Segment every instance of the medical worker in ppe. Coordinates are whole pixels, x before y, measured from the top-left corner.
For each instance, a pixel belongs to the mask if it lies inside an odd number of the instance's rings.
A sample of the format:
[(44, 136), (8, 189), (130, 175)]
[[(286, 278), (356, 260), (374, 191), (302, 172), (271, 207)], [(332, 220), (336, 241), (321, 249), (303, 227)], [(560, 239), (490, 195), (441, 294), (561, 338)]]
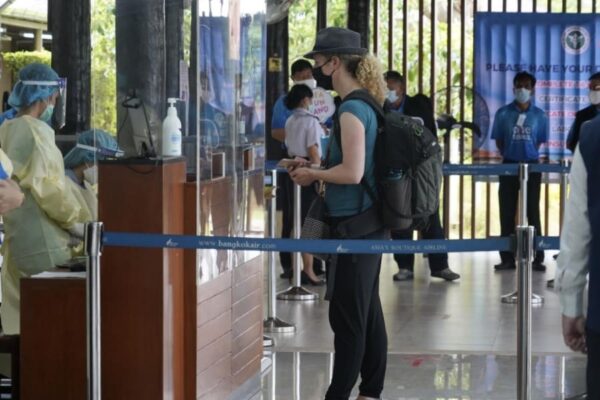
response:
[(18, 183), (24, 194), (23, 205), (4, 215), (5, 239), (2, 249), (3, 259), (2, 272), (2, 292), (3, 296), (0, 314), (4, 334), (16, 334), (20, 333), (19, 316), (20, 302), (19, 279), (50, 269), (72, 258), (71, 236), (83, 236), (83, 222), (91, 220), (91, 216), (86, 208), (81, 206), (83, 199), (71, 185), (67, 185), (62, 155), (55, 143), (55, 134), (49, 124), (53, 121), (58, 128), (64, 120), (64, 94), (65, 82), (48, 66), (41, 64), (30, 64), (19, 71), (18, 80), (8, 100), (9, 104), (18, 111), (16, 118), (4, 122), (0, 128), (0, 146), (13, 164), (12, 178)]
[(91, 130), (81, 133), (78, 138), (76, 146), (64, 157), (65, 172), (85, 200), (85, 203), (93, 219), (97, 220), (97, 161), (102, 160), (110, 156), (116, 156), (122, 152), (119, 148), (115, 139), (108, 133), (101, 130)]

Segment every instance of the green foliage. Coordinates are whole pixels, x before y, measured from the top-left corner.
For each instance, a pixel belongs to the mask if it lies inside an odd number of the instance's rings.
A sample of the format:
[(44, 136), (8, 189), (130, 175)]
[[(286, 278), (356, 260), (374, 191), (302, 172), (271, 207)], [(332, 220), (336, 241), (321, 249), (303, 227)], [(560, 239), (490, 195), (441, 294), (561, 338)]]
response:
[(92, 94), (92, 120), (91, 127), (103, 129), (109, 132), (116, 133), (116, 54), (114, 0), (94, 0), (93, 5), (91, 26), (92, 56), (91, 74)]
[(20, 51), (16, 52), (7, 52), (1, 53), (4, 61), (4, 65), (14, 74), (18, 73), (19, 70), (25, 66), (32, 63), (40, 63), (48, 65), (52, 64), (51, 63), (51, 53), (47, 51), (32, 52), (26, 51)]

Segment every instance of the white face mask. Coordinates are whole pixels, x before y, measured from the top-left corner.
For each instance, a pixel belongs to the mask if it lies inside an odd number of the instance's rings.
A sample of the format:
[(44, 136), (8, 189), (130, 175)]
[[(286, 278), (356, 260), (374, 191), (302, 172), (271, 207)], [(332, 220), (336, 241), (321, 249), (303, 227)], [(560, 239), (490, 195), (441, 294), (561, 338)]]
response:
[(299, 84), (303, 84), (307, 85), (310, 89), (315, 89), (317, 86), (316, 80), (314, 79), (305, 79), (307, 80), (298, 81), (294, 82), (295, 85)]
[(524, 104), (528, 102), (530, 102), (529, 101), (531, 97), (531, 90), (530, 90), (523, 88), (517, 88), (519, 89), (515, 89), (515, 98), (518, 103)]
[(589, 99), (591, 104), (594, 105), (600, 105), (600, 90), (591, 90), (589, 93)]
[(386, 98), (392, 103), (396, 102), (399, 98), (395, 90), (389, 90), (386, 95)]
[(88, 168), (83, 171), (84, 179), (86, 181), (91, 185), (95, 185), (97, 184), (98, 176), (98, 172), (97, 165), (93, 165), (95, 166)]

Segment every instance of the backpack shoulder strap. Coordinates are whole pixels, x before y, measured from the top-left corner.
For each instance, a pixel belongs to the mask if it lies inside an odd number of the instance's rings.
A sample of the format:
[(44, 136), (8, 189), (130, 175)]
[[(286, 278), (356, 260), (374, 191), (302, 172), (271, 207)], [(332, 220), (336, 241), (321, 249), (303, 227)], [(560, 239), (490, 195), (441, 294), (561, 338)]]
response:
[[(372, 108), (376, 115), (378, 123), (378, 128), (382, 129), (383, 127), (385, 115), (384, 109), (366, 89), (360, 89), (352, 92), (343, 99), (340, 105), (349, 100), (358, 100), (362, 101)], [(374, 203), (377, 201), (377, 195), (369, 185), (363, 175), (360, 184)], [(337, 129), (334, 129), (335, 137), (341, 151), (341, 130), (339, 126), (339, 114), (336, 110), (336, 123)]]
[(343, 103), (350, 100), (360, 100), (364, 102), (370, 106), (375, 112), (380, 122), (384, 118), (385, 114), (384, 110), (381, 104), (379, 104), (375, 98), (365, 89), (360, 89), (352, 92), (345, 97), (342, 102)]

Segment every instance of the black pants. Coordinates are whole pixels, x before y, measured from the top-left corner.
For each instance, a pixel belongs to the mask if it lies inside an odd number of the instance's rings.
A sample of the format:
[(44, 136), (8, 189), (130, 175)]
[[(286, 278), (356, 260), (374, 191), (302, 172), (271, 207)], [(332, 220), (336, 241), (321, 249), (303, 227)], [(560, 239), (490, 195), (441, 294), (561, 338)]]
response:
[[(445, 239), (443, 227), (442, 227), (438, 210), (438, 211), (430, 216), (428, 227), (421, 231), (423, 239)], [(429, 265), (431, 272), (440, 271), (448, 267), (448, 257), (447, 253), (428, 254)], [(414, 265), (414, 254), (394, 254), (394, 258), (399, 268), (413, 271)], [(413, 230), (406, 230), (404, 231), (392, 231), (391, 237), (395, 240), (412, 240)]]
[[(291, 238), (294, 224), (294, 184), (287, 173), (278, 173), (278, 185), (277, 198), (279, 199), (282, 212), (282, 225), (281, 238)], [(314, 186), (301, 187), (301, 210), (302, 219), (303, 221), (313, 200), (317, 194)], [(286, 252), (280, 252), (279, 255), (282, 268), (284, 272), (291, 270), (293, 266), (292, 261), (292, 253)], [(322, 268), (321, 260), (315, 258), (312, 265), (315, 270)]]
[(586, 336), (586, 341), (588, 353), (587, 354), (587, 371), (586, 375), (587, 383), (587, 395), (589, 400), (600, 400), (600, 379), (599, 381), (600, 373), (600, 332), (591, 331), (590, 329), (587, 329)]
[[(519, 177), (515, 176), (499, 176), (499, 203), (501, 230), (501, 236), (506, 237), (515, 234), (516, 224), (515, 220), (518, 207), (518, 201), (520, 185)], [(540, 207), (541, 173), (530, 173), (527, 185), (527, 217), (529, 225), (535, 227), (535, 235), (541, 235)], [(509, 251), (500, 252), (502, 262), (515, 262), (515, 256), (513, 252)], [(534, 262), (541, 263), (544, 261), (544, 251), (537, 251), (535, 257)]]
[[(330, 298), (329, 319), (334, 335), (334, 346), (335, 350), (333, 374), (332, 380), (326, 395), (326, 400), (347, 400), (360, 373), (361, 378), (360, 395), (378, 399), (383, 389), (386, 367), (387, 353), (387, 337), (383, 313), (379, 296), (379, 275), (382, 255), (364, 254), (341, 254), (337, 256), (333, 289)], [(382, 231), (363, 237), (367, 239), (382, 239), (386, 236)]]

